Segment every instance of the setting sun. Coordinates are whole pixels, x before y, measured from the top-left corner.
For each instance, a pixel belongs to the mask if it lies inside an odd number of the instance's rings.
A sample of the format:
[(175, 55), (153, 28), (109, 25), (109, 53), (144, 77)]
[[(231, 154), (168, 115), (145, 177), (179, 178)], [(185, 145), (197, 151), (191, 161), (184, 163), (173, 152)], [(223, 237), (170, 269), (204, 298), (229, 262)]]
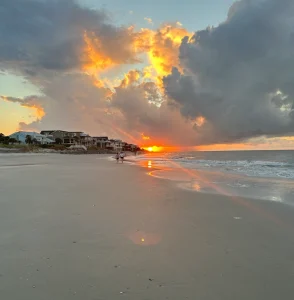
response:
[(162, 151), (162, 147), (154, 146), (149, 146), (151, 147), (142, 148), (150, 152), (158, 152)]

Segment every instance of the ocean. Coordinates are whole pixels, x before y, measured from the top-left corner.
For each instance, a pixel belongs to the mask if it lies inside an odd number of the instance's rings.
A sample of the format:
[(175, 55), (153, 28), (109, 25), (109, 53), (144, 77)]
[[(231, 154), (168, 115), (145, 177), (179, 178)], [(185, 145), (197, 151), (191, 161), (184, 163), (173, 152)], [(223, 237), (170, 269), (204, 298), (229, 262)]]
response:
[(150, 172), (150, 175), (161, 178), (177, 181), (179, 187), (192, 190), (199, 192), (223, 194), (231, 196), (245, 197), (273, 201), (281, 202), (294, 205), (294, 151), (226, 151), (224, 152), (194, 152), (150, 153), (135, 157), (132, 161), (148, 168), (155, 168), (155, 171)]

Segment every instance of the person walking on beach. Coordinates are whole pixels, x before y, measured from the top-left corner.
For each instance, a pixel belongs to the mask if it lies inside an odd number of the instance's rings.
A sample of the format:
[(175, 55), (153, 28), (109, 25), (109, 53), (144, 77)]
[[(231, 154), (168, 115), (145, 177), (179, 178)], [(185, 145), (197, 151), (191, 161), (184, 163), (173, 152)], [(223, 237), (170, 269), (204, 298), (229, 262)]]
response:
[(119, 161), (119, 153), (117, 152), (115, 157), (116, 159), (117, 164)]
[(120, 157), (122, 164), (124, 161), (125, 153), (123, 152), (120, 153)]

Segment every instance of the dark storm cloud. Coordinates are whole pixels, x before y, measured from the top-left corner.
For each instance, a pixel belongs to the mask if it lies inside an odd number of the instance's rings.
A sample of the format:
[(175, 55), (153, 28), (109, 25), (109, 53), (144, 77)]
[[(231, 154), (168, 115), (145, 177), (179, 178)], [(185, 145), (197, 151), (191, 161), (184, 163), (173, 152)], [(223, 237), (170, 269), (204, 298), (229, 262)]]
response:
[(177, 69), (164, 79), (165, 92), (180, 106), (183, 115), (192, 119), (203, 115), (208, 121), (206, 125), (211, 127), (208, 131), (203, 129), (204, 134), (198, 138), (198, 142), (205, 143), (224, 141), (228, 142), (260, 135), (282, 135), (294, 132), (293, 111), (294, 83), (294, 1), (286, 0), (263, 0), (257, 1), (243, 0), (234, 4), (230, 10), (226, 21), (217, 27), (196, 32), (190, 41), (186, 37), (182, 42), (180, 53), (180, 62), (185, 71), (182, 76)]
[[(134, 59), (130, 43), (131, 38), (126, 28), (118, 28), (110, 24), (107, 15), (102, 11), (91, 10), (87, 8), (82, 7), (72, 0), (0, 0), (0, 63), (9, 68), (22, 69), (24, 74), (35, 75), (36, 70), (43, 69), (58, 71), (70, 70), (79, 67), (84, 63), (86, 59), (83, 54), (84, 43), (83, 36), (85, 31), (90, 32), (92, 36), (97, 37), (101, 42), (101, 47), (99, 50), (107, 54), (115, 63), (123, 63)], [(117, 51), (119, 46), (120, 51)]]
[(191, 136), (195, 135), (191, 124), (184, 118), (181, 115), (175, 107), (169, 106), (167, 102), (163, 102), (160, 107), (156, 105), (162, 102), (158, 86), (153, 82), (147, 82), (139, 83), (141, 78), (133, 75), (136, 74), (140, 75), (140, 71), (130, 71), (128, 77), (129, 79), (127, 87), (122, 83), (120, 86), (115, 88), (115, 93), (113, 94), (110, 106), (118, 109), (124, 118), (120, 121), (120, 125), (128, 131), (126, 132), (143, 133), (151, 138), (152, 143), (155, 143), (167, 145), (182, 144), (191, 145)]

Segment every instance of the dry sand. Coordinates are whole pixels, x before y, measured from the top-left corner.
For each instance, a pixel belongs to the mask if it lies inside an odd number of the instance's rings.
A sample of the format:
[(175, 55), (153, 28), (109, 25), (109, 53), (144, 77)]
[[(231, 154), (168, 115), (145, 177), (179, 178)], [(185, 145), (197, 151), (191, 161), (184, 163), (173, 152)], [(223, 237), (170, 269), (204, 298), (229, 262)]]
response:
[(100, 156), (49, 155), (0, 155), (0, 299), (7, 300), (103, 300), (126, 299), (130, 300), (193, 299), (253, 300), (294, 299), (294, 212), (292, 208), (281, 204), (251, 200), (235, 199), (219, 196), (201, 194), (178, 189), (171, 182), (146, 175), (146, 170), (125, 164), (121, 165), (105, 160)]

